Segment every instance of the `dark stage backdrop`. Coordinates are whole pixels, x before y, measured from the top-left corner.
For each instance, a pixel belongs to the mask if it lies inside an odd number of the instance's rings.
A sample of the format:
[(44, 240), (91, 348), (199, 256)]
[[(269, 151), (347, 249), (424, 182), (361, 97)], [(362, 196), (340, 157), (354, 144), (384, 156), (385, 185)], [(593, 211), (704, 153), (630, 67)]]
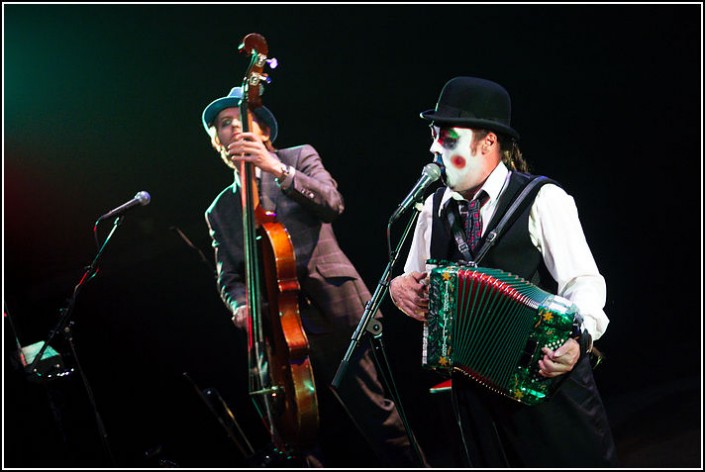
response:
[[(233, 177), (210, 146), (200, 121), (203, 107), (241, 82), (248, 60), (236, 50), (246, 33), (262, 33), (279, 63), (262, 99), (280, 121), (279, 147), (310, 143), (318, 149), (346, 199), (346, 212), (333, 224), (342, 245), (373, 291), (387, 263), (386, 222), (430, 160), (430, 135), (418, 112), (433, 107), (443, 83), (457, 75), (481, 76), (503, 84), (513, 97), (513, 125), (522, 135), (521, 146), (535, 173), (556, 178), (575, 197), (587, 239), (608, 285), (609, 331), (598, 343), (609, 359), (596, 372), (627, 465), (687, 466), (700, 453), (702, 345), (702, 144), (701, 5), (365, 5), (3, 5), (3, 211), (3, 299), (16, 331), (4, 320), (4, 465), (11, 467), (104, 466), (137, 467), (173, 463), (181, 466), (230, 467), (241, 465), (243, 458), (183, 375), (187, 372), (200, 388), (215, 388), (230, 406), (256, 447), (262, 444), (262, 430), (246, 397), (245, 350), (216, 292), (204, 210)], [(129, 211), (102, 256), (98, 275), (81, 290), (72, 313), (74, 344), (104, 423), (114, 463), (102, 449), (85, 389), (77, 374), (42, 385), (30, 383), (12, 364), (15, 335), (23, 347), (45, 339), (97, 249), (92, 232), (95, 219), (143, 190), (151, 193), (151, 204)], [(384, 343), (410, 424), (435, 466), (457, 466), (447, 397), (427, 393), (441, 378), (420, 368), (422, 327), (401, 314), (385, 299)], [(51, 343), (73, 364), (64, 336)], [(111, 220), (97, 227), (101, 242), (109, 235)], [(667, 457), (653, 457), (666, 445), (674, 452)], [(365, 447), (352, 441), (364, 466)], [(193, 241), (196, 251), (184, 242), (177, 229)], [(392, 234), (397, 241), (403, 223)]]

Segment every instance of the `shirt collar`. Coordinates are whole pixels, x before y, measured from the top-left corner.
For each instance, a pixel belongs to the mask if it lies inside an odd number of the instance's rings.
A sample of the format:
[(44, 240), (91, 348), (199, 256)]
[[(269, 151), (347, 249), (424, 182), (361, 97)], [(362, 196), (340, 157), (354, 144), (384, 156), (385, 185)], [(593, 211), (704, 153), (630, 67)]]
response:
[[(489, 198), (486, 203), (490, 203), (497, 200), (505, 184), (505, 182), (509, 174), (509, 170), (504, 163), (500, 161), (499, 163), (490, 174), (480, 189), (485, 191), (488, 194)], [(442, 212), (451, 199), (458, 200), (465, 200), (460, 194), (446, 187), (439, 209), (439, 216), (442, 216)]]

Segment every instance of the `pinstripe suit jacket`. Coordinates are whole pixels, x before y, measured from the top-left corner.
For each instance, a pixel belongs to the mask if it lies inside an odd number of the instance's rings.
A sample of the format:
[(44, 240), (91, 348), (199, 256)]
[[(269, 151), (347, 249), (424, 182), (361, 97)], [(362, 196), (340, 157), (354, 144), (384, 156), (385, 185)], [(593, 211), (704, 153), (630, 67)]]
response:
[[(305, 331), (324, 332), (341, 327), (349, 328), (356, 326), (370, 297), (370, 293), (353, 265), (340, 248), (330, 223), (344, 210), (344, 203), (335, 181), (325, 168), (316, 150), (310, 144), (276, 151), (280, 160), (296, 169), (292, 184), (285, 190), (280, 188), (270, 173), (262, 173), (261, 188), (261, 204), (265, 209), (276, 213), (277, 219), (289, 232), (295, 251), (298, 276), (302, 291), (318, 309), (323, 319), (307, 320), (311, 310), (301, 310)], [(245, 302), (244, 266), (242, 216), (239, 188), (232, 184), (219, 194), (205, 213), (211, 236), (218, 270), (218, 286), (222, 300), (233, 311)]]

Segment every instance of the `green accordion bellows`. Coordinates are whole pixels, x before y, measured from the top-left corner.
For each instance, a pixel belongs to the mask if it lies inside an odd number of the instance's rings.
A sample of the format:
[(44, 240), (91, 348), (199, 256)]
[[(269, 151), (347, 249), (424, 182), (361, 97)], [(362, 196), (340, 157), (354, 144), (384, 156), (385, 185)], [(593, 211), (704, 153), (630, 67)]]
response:
[(495, 392), (527, 405), (534, 405), (549, 399), (566, 375), (548, 379), (539, 374), (538, 361), (544, 356), (540, 349), (544, 346), (555, 349), (562, 345), (574, 331), (574, 324), (580, 320), (576, 306), (566, 299), (549, 293), (519, 277), (498, 269), (464, 266), (448, 263), (443, 263), (430, 271), (429, 311), (424, 330), (422, 366), (450, 376), (451, 371), (458, 371)]

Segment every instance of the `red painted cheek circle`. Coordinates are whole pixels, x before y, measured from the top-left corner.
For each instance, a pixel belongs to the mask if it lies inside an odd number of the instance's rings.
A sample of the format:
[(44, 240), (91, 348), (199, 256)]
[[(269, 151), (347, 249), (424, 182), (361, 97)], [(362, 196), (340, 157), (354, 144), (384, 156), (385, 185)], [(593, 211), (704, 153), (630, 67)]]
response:
[(466, 161), (462, 156), (456, 155), (451, 158), (451, 162), (454, 167), (458, 169), (463, 169), (466, 165)]

